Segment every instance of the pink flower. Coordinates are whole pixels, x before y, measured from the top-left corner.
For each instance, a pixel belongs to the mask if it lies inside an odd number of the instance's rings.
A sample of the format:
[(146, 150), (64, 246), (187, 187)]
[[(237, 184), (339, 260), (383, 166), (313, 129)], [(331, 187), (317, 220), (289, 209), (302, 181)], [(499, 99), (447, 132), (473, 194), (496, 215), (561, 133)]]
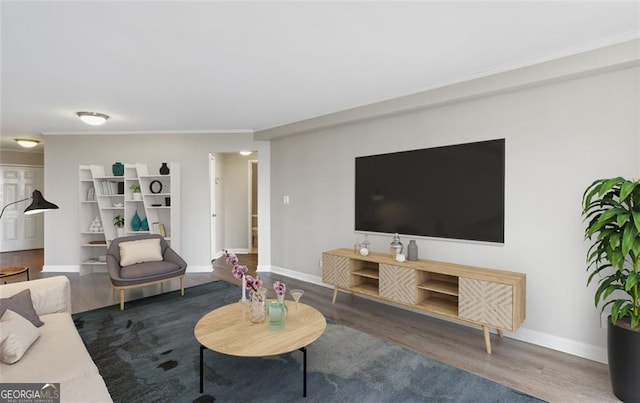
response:
[(246, 283), (246, 288), (247, 290), (251, 290), (258, 291), (263, 286), (263, 282), (259, 278), (255, 278), (249, 275), (247, 275), (245, 279)]
[(238, 279), (240, 278), (248, 272), (248, 270), (247, 266), (243, 265), (239, 265), (235, 264), (232, 270), (232, 272), (233, 276)]
[(279, 281), (276, 281), (273, 285), (273, 287), (277, 295), (282, 296), (280, 295), (285, 295), (286, 291), (286, 285), (283, 283)]

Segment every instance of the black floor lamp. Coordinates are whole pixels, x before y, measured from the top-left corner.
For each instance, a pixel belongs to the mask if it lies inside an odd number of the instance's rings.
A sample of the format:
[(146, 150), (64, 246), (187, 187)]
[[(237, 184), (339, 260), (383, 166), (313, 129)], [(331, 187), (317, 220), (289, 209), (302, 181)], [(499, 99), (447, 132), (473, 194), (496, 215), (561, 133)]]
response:
[(27, 215), (41, 213), (46, 211), (58, 209), (58, 206), (45, 200), (42, 194), (39, 190), (33, 190), (32, 196), (24, 199), (9, 203), (5, 205), (0, 213), (0, 219), (8, 206), (32, 199), (33, 199), (32, 203), (24, 210), (24, 214)]

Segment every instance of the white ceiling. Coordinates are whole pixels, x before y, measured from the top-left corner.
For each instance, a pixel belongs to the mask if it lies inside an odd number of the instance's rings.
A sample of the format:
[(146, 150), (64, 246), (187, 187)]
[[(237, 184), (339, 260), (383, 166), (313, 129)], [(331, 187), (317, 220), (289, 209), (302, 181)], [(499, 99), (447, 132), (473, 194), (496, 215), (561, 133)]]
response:
[[(43, 138), (42, 133), (82, 133), (184, 131), (259, 130), (437, 87), (639, 37), (640, 29), (640, 2), (581, 1), (551, 2), (249, 2), (49, 1), (1, 1), (1, 148), (13, 148), (13, 137)], [(73, 115), (78, 111), (96, 111), (111, 115), (110, 121), (98, 128), (87, 126)]]

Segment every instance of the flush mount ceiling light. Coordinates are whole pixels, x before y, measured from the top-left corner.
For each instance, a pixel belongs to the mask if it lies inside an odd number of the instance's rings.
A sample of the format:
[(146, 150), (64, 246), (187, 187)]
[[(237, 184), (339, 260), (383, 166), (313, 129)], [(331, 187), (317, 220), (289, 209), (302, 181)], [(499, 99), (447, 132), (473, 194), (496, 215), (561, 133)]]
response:
[(252, 154), (252, 152), (250, 151), (240, 151), (240, 154), (243, 156), (248, 156)]
[(29, 139), (13, 139), (21, 146), (27, 148), (32, 148), (38, 145), (40, 142), (39, 140)]
[(104, 124), (109, 118), (109, 116), (105, 114), (93, 112), (76, 112), (77, 116), (84, 122), (90, 125), (94, 125), (95, 126)]

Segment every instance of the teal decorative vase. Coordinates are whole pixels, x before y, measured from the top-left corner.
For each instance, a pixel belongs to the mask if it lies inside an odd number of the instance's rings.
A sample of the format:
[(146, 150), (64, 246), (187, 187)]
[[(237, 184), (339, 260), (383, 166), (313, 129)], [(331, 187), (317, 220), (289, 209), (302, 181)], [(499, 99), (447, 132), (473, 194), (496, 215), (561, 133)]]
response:
[(114, 176), (123, 176), (124, 174), (124, 165), (120, 162), (115, 162), (112, 166), (112, 171)]
[(133, 231), (139, 231), (141, 228), (142, 222), (136, 210), (133, 217), (132, 216), (131, 225)]
[(140, 229), (143, 231), (149, 231), (149, 227), (147, 218), (145, 217), (141, 222)]
[(286, 308), (284, 302), (277, 302), (273, 301), (269, 302), (268, 309), (269, 329), (273, 331), (283, 330), (285, 328), (286, 320)]

